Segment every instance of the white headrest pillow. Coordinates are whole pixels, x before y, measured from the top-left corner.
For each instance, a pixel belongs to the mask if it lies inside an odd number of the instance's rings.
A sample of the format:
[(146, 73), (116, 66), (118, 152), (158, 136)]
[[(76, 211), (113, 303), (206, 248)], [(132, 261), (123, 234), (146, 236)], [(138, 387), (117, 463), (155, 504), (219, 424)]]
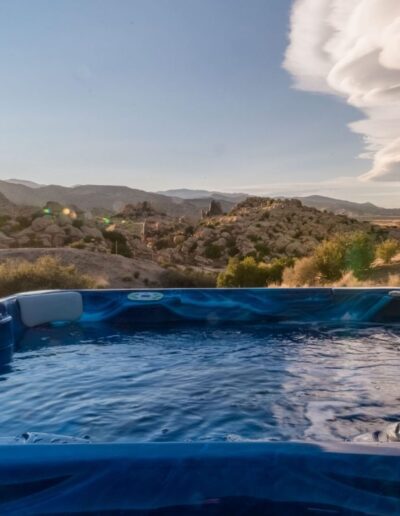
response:
[(33, 327), (51, 322), (62, 321), (73, 321), (79, 319), (83, 312), (83, 306), (81, 293), (76, 292), (61, 292), (37, 293), (23, 295), (17, 298), (20, 310), (21, 318), (24, 325), (28, 327)]

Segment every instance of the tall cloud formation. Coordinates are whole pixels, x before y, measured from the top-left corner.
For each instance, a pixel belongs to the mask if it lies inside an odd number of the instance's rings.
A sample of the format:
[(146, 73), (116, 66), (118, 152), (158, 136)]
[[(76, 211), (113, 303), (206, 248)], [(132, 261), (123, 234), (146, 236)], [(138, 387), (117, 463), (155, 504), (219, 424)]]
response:
[(297, 88), (308, 91), (333, 94), (343, 97), (351, 105), (363, 111), (367, 118), (349, 125), (353, 131), (363, 135), (366, 150), (362, 157), (373, 160), (372, 169), (360, 178), (366, 180), (400, 181), (400, 0), (295, 0), (292, 11), (290, 41), (285, 57), (284, 66), (295, 78), (295, 84)]

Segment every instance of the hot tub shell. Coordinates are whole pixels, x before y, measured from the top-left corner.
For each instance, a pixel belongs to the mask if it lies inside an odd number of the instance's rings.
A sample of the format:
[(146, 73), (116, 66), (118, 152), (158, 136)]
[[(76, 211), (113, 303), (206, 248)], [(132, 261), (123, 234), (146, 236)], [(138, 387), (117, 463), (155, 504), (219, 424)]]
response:
[[(386, 444), (374, 445), (347, 443), (339, 444), (267, 443), (191, 443), (0, 445), (0, 514), (53, 514), (69, 512), (80, 513), (127, 511), (131, 514), (306, 514), (325, 511), (342, 514), (400, 514), (400, 446)], [(258, 322), (276, 324), (395, 324), (400, 322), (400, 300), (398, 290), (389, 288), (370, 289), (229, 289), (95, 290), (77, 291), (82, 301), (82, 311), (66, 310), (68, 320), (78, 319), (78, 323), (129, 325), (133, 330), (136, 326), (174, 324), (197, 322), (203, 324), (229, 324)], [(0, 362), (6, 366), (27, 328), (23, 318), (21, 300), (31, 295), (37, 304), (63, 299), (64, 290), (13, 296), (0, 301)], [(51, 323), (60, 322), (60, 311), (47, 309), (48, 319), (40, 322)]]

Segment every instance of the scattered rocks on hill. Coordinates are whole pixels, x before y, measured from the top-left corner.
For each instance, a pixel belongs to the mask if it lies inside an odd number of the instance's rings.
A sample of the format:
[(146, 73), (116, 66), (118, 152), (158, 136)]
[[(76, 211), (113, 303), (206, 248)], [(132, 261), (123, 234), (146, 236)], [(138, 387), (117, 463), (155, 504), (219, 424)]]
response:
[(258, 260), (267, 262), (275, 258), (285, 257), (301, 257), (309, 255), (317, 245), (327, 237), (337, 233), (359, 230), (372, 231), (372, 225), (305, 206), (298, 200), (260, 198), (254, 197), (247, 199), (239, 204), (227, 214), (223, 214), (220, 203), (213, 200), (203, 219), (198, 223), (192, 224), (183, 217), (173, 217), (157, 211), (147, 202), (126, 206), (117, 214), (109, 217), (97, 214), (86, 214), (74, 206), (66, 207), (51, 201), (41, 210), (25, 208), (23, 212), (0, 214), (0, 248), (71, 248), (96, 252), (122, 255), (126, 257), (149, 260), (163, 265), (190, 266), (205, 268), (220, 269), (225, 267), (230, 257), (254, 256)]
[(330, 234), (359, 230), (371, 231), (373, 227), (369, 224), (350, 219), (345, 216), (336, 215), (303, 206), (299, 200), (285, 200), (262, 198), (248, 198), (233, 209), (229, 214), (210, 217), (200, 223), (192, 234), (186, 238), (184, 242), (178, 245), (176, 256), (178, 263), (192, 263), (202, 265), (209, 265), (224, 266), (230, 257), (235, 256), (243, 257), (250, 255), (265, 261), (280, 257), (301, 257), (310, 254), (315, 247)]

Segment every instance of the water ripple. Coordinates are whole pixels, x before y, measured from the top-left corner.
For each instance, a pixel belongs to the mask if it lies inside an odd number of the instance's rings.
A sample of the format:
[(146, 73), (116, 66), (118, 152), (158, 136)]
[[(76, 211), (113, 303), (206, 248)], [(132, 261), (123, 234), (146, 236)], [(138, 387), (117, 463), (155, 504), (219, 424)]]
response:
[(350, 440), (361, 434), (380, 430), (388, 423), (400, 420), (398, 372), (400, 368), (400, 329), (393, 327), (303, 328), (260, 325), (244, 325), (239, 328), (192, 326), (137, 331), (131, 334), (111, 328), (88, 325), (31, 330), (27, 332), (9, 371), (3, 374), (0, 395), (1, 417), (1, 436), (20, 435), (25, 432), (42, 432), (80, 437), (88, 435), (94, 441), (308, 440), (313, 441)]

